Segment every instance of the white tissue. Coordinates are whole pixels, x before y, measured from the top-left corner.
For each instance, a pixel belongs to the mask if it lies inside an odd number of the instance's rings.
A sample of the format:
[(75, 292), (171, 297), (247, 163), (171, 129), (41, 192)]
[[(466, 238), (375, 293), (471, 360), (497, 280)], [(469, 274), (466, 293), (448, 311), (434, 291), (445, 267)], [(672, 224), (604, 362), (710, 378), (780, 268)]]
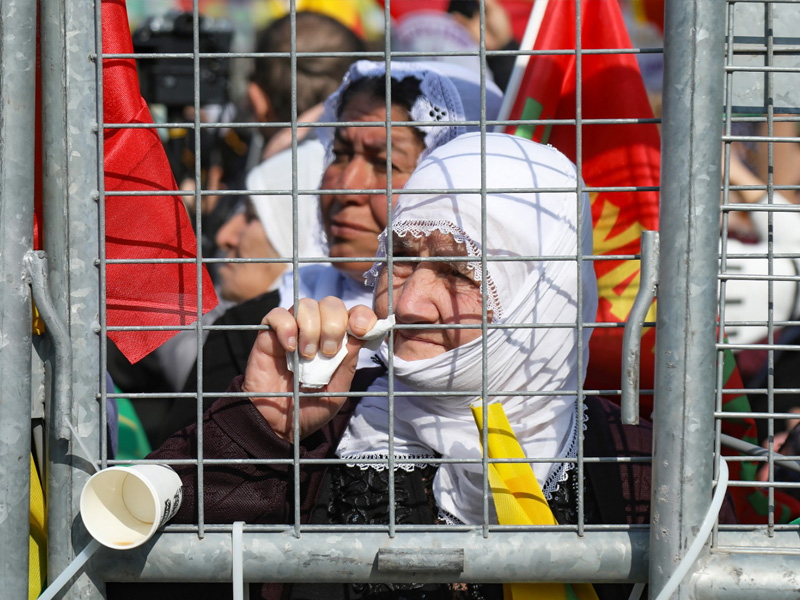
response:
[[(395, 323), (395, 316), (391, 315), (387, 318), (378, 321), (371, 330), (362, 336), (356, 336), (349, 328), (342, 341), (341, 348), (335, 356), (327, 356), (318, 351), (317, 355), (311, 359), (300, 357), (298, 373), (300, 384), (306, 388), (317, 389), (323, 387), (329, 383), (333, 374), (342, 362), (347, 354), (347, 334), (353, 335), (359, 339), (367, 341), (364, 347), (371, 350), (377, 350), (390, 329)], [(289, 371), (293, 371), (294, 352), (286, 352), (287, 364)]]

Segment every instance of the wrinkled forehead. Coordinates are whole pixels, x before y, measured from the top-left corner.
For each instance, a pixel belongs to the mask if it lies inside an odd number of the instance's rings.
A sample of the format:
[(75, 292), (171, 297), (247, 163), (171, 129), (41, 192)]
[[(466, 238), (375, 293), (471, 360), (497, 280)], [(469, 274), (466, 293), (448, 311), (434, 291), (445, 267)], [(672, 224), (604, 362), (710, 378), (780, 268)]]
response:
[[(390, 120), (395, 123), (387, 131), (386, 122), (386, 106), (384, 101), (369, 95), (361, 94), (352, 97), (342, 111), (341, 120), (345, 123), (334, 128), (334, 148), (357, 144), (372, 152), (379, 152), (386, 149), (388, 139), (390, 135), (393, 151), (416, 164), (424, 146), (423, 133), (415, 126), (398, 124), (409, 121), (409, 115), (406, 109), (396, 104), (391, 105)], [(372, 123), (372, 126), (358, 126), (351, 123)]]

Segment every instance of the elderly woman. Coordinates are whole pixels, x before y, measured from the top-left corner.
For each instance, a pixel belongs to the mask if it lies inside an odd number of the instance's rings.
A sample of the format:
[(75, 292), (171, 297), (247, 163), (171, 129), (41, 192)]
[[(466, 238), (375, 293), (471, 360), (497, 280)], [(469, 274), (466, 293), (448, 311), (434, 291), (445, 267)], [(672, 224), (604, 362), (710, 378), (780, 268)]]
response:
[[(271, 328), (258, 334), (244, 377), (233, 382), (232, 390), (246, 392), (251, 399), (220, 399), (204, 418), (205, 458), (284, 458), (292, 456), (292, 444), (300, 444), (301, 457), (314, 459), (338, 456), (352, 461), (352, 465), (304, 465), (301, 469), (301, 520), (316, 523), (387, 523), (389, 384), (393, 377), (394, 400), (395, 518), (399, 524), (482, 523), (483, 481), (479, 464), (456, 461), (482, 457), (479, 432), (469, 408), (484, 390), (481, 367), (486, 356), (488, 402), (500, 402), (527, 457), (551, 460), (533, 464), (535, 475), (559, 523), (577, 523), (577, 490), (584, 485), (584, 520), (594, 523), (646, 523), (649, 498), (649, 465), (586, 463), (584, 483), (573, 468), (582, 427), (585, 431), (584, 452), (586, 456), (648, 456), (650, 451), (649, 429), (622, 427), (616, 410), (596, 398), (586, 398), (586, 411), (576, 396), (585, 373), (591, 329), (576, 326), (592, 320), (598, 303), (592, 263), (578, 258), (593, 254), (589, 197), (576, 197), (576, 167), (555, 149), (503, 134), (485, 135), (485, 208), (481, 196), (482, 151), (480, 134), (466, 134), (428, 154), (408, 181), (389, 228), (380, 236), (379, 258), (368, 278), (374, 285), (374, 310), (362, 305), (347, 310), (340, 298), (301, 299), (296, 314), (277, 307), (263, 319)], [(208, 521), (290, 522), (293, 514), (292, 469), (282, 465), (206, 466), (205, 514)], [(346, 355), (323, 390), (328, 396), (300, 398), (299, 439), (293, 439), (293, 376), (286, 355), (299, 347), (306, 356), (334, 356), (345, 338)], [(397, 324), (380, 349), (381, 361), (392, 368), (368, 382), (356, 370), (362, 335), (392, 313)], [(191, 457), (196, 431), (192, 428), (175, 436), (151, 458)], [(195, 467), (180, 468), (186, 495), (177, 519), (190, 522), (196, 520)], [(447, 586), (424, 586), (415, 597), (448, 592)], [(497, 586), (472, 586), (474, 594), (495, 595)], [(378, 586), (361, 586), (359, 596), (387, 592)], [(305, 597), (309, 591), (296, 586), (290, 597)], [(347, 391), (365, 391), (366, 398), (344, 397)]]

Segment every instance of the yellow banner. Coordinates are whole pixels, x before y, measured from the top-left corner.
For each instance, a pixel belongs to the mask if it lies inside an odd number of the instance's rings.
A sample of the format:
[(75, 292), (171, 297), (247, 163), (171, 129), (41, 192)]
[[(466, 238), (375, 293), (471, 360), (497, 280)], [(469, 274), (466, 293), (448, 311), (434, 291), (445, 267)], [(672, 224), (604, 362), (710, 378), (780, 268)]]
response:
[[(558, 525), (529, 463), (489, 463), (488, 475), (499, 523), (503, 525)], [(515, 583), (503, 585), (505, 600), (566, 600), (574, 598), (578, 600), (598, 600), (592, 584), (536, 583)], [(488, 457), (492, 459), (517, 459), (526, 458), (500, 403), (488, 404)], [(482, 433), (484, 423), (481, 403), (476, 403), (471, 407), (478, 430)]]

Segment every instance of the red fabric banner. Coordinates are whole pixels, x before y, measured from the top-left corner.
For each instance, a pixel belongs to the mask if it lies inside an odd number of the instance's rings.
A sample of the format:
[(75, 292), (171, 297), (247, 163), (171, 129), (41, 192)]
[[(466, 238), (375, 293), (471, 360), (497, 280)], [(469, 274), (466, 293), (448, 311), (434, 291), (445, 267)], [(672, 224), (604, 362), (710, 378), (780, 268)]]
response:
[[(595, 187), (625, 186), (654, 187), (659, 185), (660, 139), (655, 124), (582, 124), (582, 174), (587, 185)], [(581, 97), (582, 119), (653, 118), (652, 112), (635, 57), (631, 54), (589, 54), (582, 57)], [(658, 193), (653, 191), (591, 193), (594, 231), (594, 251), (597, 256), (639, 253), (641, 231), (658, 229)], [(574, 55), (531, 56), (511, 114), (512, 119), (576, 119), (576, 59)], [(639, 287), (639, 262), (614, 260), (595, 262), (600, 298), (597, 321), (621, 323), (627, 318)], [(630, 48), (631, 45), (617, 2), (585, 0), (582, 5), (582, 49)], [(595, 329), (592, 338), (587, 387), (604, 389), (619, 388), (622, 345), (622, 328)], [(535, 45), (536, 50), (575, 50), (575, 3), (551, 0), (545, 13)], [(576, 126), (540, 125), (509, 126), (507, 132), (554, 145), (577, 163)], [(648, 329), (642, 342), (642, 387), (652, 387), (654, 330)], [(652, 406), (646, 406), (644, 414), (649, 415)], [(654, 320), (655, 311), (653, 306), (649, 320)]]
[[(655, 187), (659, 185), (660, 141), (656, 124), (581, 124), (581, 173), (588, 187)], [(654, 117), (634, 54), (583, 54), (580, 73), (581, 119), (645, 119)], [(639, 254), (641, 231), (658, 229), (658, 191), (591, 192), (595, 255)], [(574, 54), (531, 56), (509, 119), (577, 119), (577, 60)], [(639, 287), (640, 261), (600, 260), (594, 262), (598, 281), (599, 301), (597, 321), (601, 323), (622, 323), (627, 319)], [(581, 0), (581, 46), (583, 50), (631, 49), (630, 40), (617, 1)], [(595, 328), (590, 342), (590, 358), (585, 386), (589, 389), (620, 389), (623, 328)], [(576, 50), (576, 2), (549, 1), (534, 48), (538, 50)], [(577, 164), (578, 132), (574, 125), (522, 124), (508, 127), (505, 131), (557, 147)], [(764, 522), (766, 514), (763, 490), (731, 488), (739, 519), (744, 522)], [(642, 336), (640, 376), (641, 389), (654, 388), (655, 330), (649, 327)], [(723, 419), (722, 432), (754, 443), (756, 425), (751, 418)], [(777, 492), (777, 519), (800, 515), (800, 503)], [(741, 389), (742, 384), (732, 356), (728, 352), (724, 365), (725, 389)], [(745, 395), (724, 394), (723, 411), (747, 412), (750, 406)], [(731, 477), (752, 479), (750, 464), (730, 463)], [(652, 395), (642, 395), (640, 401), (641, 415), (648, 419), (653, 410)], [(652, 304), (647, 320), (655, 321), (656, 302)]]
[[(107, 266), (107, 325), (112, 326), (171, 326), (192, 324), (197, 318), (198, 293), (196, 264), (112, 264)], [(106, 259), (171, 259), (196, 257), (196, 238), (180, 196), (110, 196), (105, 201)], [(105, 189), (107, 193), (118, 191), (169, 191), (177, 188), (157, 131), (149, 129), (104, 129)], [(139, 90), (135, 61), (131, 59), (105, 59), (103, 65), (103, 97), (104, 123), (152, 123), (150, 112)], [(103, 53), (133, 53), (125, 0), (102, 0)], [(108, 335), (131, 362), (136, 362), (173, 336), (178, 331), (112, 331)], [(202, 306), (204, 314), (216, 306), (217, 299), (210, 277), (203, 266), (202, 273)]]

